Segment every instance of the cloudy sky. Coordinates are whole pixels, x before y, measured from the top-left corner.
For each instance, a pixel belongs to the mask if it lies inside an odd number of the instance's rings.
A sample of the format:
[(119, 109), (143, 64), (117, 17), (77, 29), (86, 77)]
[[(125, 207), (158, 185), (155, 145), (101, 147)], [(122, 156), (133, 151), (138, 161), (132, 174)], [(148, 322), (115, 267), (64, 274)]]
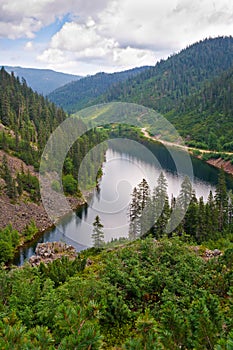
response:
[(154, 65), (158, 59), (164, 58), (197, 41), (209, 37), (215, 37), (221, 35), (233, 35), (233, 0), (227, 0), (89, 0), (0, 0), (0, 65), (19, 65), (25, 67), (48, 68), (60, 71), (82, 75), (93, 74), (99, 71), (112, 72), (144, 65)]

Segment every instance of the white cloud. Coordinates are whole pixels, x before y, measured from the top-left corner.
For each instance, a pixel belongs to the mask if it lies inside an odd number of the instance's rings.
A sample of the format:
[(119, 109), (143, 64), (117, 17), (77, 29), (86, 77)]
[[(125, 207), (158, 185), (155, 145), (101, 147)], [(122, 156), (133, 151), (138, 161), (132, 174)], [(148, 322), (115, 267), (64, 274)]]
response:
[(0, 37), (13, 39), (22, 38), (30, 38), (34, 37), (35, 33), (45, 26), (46, 26), (54, 22), (56, 18), (63, 17), (64, 15), (69, 13), (75, 17), (78, 16), (80, 21), (84, 20), (85, 21), (87, 17), (93, 13), (100, 11), (106, 6), (107, 0), (99, 0), (93, 3), (93, 0), (49, 0), (0, 0)]
[(54, 69), (68, 67), (81, 73), (79, 68), (84, 66), (92, 71), (105, 70), (107, 71), (155, 63), (157, 59), (166, 57), (170, 54), (179, 50), (189, 44), (209, 36), (228, 35), (233, 34), (233, 2), (229, 0), (172, 0), (145, 0), (141, 1), (133, 0), (39, 0), (0, 0), (0, 37), (6, 37), (14, 39), (23, 37), (31, 40), (40, 29), (54, 22), (57, 17), (62, 19), (65, 14), (70, 14), (70, 21), (64, 24), (62, 28), (52, 37), (43, 52), (34, 51), (40, 63), (49, 66)]
[(62, 50), (58, 49), (47, 49), (38, 57), (40, 61), (55, 65), (67, 62), (67, 57)]
[[(63, 58), (65, 63), (69, 57), (71, 61), (75, 60), (83, 62), (87, 61), (100, 63), (106, 66), (127, 67), (132, 67), (150, 63), (151, 64), (155, 64), (155, 56), (152, 51), (148, 50), (133, 48), (129, 46), (122, 48), (116, 40), (112, 37), (103, 35), (99, 29), (99, 27), (91, 17), (89, 17), (86, 24), (81, 24), (73, 22), (64, 24), (61, 30), (53, 36), (50, 44), (50, 48), (37, 58), (41, 61), (47, 62), (48, 58), (56, 55), (57, 50), (67, 53)], [(49, 59), (49, 62), (52, 63), (52, 59)]]
[(34, 48), (33, 42), (32, 41), (28, 41), (25, 45), (24, 49), (25, 48), (27, 50), (33, 50)]
[[(67, 23), (53, 36), (48, 49), (51, 56), (53, 51), (60, 50), (66, 53), (66, 60), (93, 63), (117, 67), (131, 67), (135, 65), (154, 64), (157, 58), (164, 57), (192, 43), (205, 37), (231, 34), (233, 30), (233, 2), (225, 0), (215, 3), (211, 0), (194, 1), (188, 0), (158, 0), (146, 0), (142, 1), (128, 0), (110, 0), (101, 2), (100, 6), (93, 11), (90, 6), (97, 6), (89, 1), (80, 3), (81, 18), (76, 16), (71, 23)], [(46, 55), (41, 55), (40, 59), (46, 59)]]

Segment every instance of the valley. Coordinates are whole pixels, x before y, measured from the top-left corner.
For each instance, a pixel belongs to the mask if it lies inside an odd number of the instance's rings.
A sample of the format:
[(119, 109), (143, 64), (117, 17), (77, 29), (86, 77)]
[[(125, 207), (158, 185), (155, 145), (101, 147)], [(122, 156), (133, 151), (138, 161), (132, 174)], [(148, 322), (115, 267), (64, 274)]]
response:
[[(9, 74), (2, 66), (0, 72), (0, 343), (0, 349), (21, 350), (31, 349), (134, 350), (195, 350), (229, 350), (233, 343), (233, 193), (233, 118), (233, 39), (230, 35), (198, 41), (152, 66), (144, 66), (113, 73), (99, 73), (81, 77), (77, 75), (59, 73), (49, 70), (19, 70)], [(96, 24), (91, 19), (84, 26), (91, 34)], [(74, 143), (69, 143), (78, 135)]]

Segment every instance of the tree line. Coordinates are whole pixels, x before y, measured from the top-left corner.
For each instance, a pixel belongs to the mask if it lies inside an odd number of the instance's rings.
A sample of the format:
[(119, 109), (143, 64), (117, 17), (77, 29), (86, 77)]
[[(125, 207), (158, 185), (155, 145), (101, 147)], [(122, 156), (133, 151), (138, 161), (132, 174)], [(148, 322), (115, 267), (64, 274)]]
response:
[(203, 197), (197, 198), (189, 178), (185, 177), (181, 185), (180, 195), (176, 198), (172, 197), (170, 203), (167, 191), (167, 181), (165, 176), (162, 171), (159, 177), (157, 186), (153, 189), (152, 193), (146, 180), (144, 178), (139, 185), (134, 188), (129, 209), (129, 218), (130, 222), (129, 231), (129, 238), (135, 239), (149, 233), (158, 239), (167, 234), (170, 238), (174, 233), (180, 235), (187, 234), (195, 241), (199, 243), (220, 237), (232, 232), (233, 226), (233, 197), (232, 192), (227, 190), (224, 171), (222, 170), (219, 175), (218, 183), (214, 195), (211, 190), (206, 203), (204, 202)]

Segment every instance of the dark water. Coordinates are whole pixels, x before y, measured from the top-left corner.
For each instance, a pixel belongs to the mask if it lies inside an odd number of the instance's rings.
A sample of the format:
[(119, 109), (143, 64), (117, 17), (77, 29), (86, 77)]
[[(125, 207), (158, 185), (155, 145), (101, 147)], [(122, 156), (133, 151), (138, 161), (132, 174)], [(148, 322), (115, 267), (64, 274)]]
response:
[[(168, 188), (169, 196), (177, 196), (180, 190), (180, 186), (186, 174), (191, 177), (196, 193), (197, 197), (203, 196), (206, 201), (210, 190), (214, 191), (218, 176), (218, 170), (197, 159), (186, 159), (187, 155), (180, 151), (172, 150), (170, 154), (163, 145), (153, 145), (149, 144), (146, 148), (132, 141), (116, 141), (111, 142), (106, 155), (106, 161), (103, 165), (103, 175), (99, 185), (99, 190), (95, 190), (92, 197), (87, 204), (74, 213), (64, 218), (60, 225), (50, 230), (37, 239), (26, 247), (20, 249), (20, 253), (16, 256), (15, 263), (20, 265), (34, 253), (38, 242), (56, 241), (60, 240), (72, 245), (79, 251), (92, 245), (92, 241), (91, 236), (93, 227), (92, 224), (98, 214), (104, 227), (105, 241), (109, 241), (114, 238), (125, 237), (128, 235), (128, 206), (130, 202), (133, 188), (140, 183), (144, 177), (152, 189), (156, 185), (156, 181), (162, 169), (168, 181)], [(227, 176), (228, 188), (233, 188), (233, 177)]]

